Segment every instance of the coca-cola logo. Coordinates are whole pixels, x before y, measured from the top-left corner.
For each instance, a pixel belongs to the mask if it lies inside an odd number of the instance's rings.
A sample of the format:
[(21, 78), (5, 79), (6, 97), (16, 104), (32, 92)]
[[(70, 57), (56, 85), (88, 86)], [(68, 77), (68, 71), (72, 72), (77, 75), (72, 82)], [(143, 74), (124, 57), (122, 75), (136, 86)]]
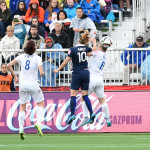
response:
[[(49, 101), (45, 107), (44, 110), (44, 116), (43, 120), (42, 129), (52, 131), (54, 130), (54, 126), (57, 130), (58, 131), (63, 131), (70, 130), (74, 131), (79, 130), (79, 126), (83, 117), (83, 113), (81, 108), (81, 104), (80, 97), (81, 99), (81, 94), (79, 94), (77, 95), (77, 99), (76, 114), (75, 112), (76, 118), (71, 125), (67, 125), (66, 122), (68, 119), (70, 115), (70, 99), (60, 102), (56, 102), (52, 103)], [(92, 124), (90, 124), (83, 126), (82, 130), (99, 130), (103, 127), (106, 122), (105, 121), (105, 116), (103, 112), (102, 111), (101, 105), (99, 103), (96, 96), (93, 94), (88, 97), (90, 98), (92, 105), (92, 107), (96, 115), (95, 122)], [(20, 129), (14, 125), (13, 119), (15, 115), (15, 113), (18, 108), (20, 104), (20, 100), (18, 99), (12, 106), (8, 113), (7, 120), (7, 125), (10, 130), (18, 132), (17, 131)], [(26, 118), (29, 118), (29, 121), (33, 124), (37, 121), (36, 114), (37, 109), (37, 105), (31, 101), (31, 97), (30, 96), (27, 104), (26, 107)], [(34, 125), (30, 125), (32, 124), (24, 126), (25, 129), (29, 129), (34, 127)], [(112, 99), (113, 95), (107, 98), (106, 94), (105, 96), (106, 98), (106, 102), (110, 101)], [(53, 124), (49, 125), (48, 122), (53, 122)]]

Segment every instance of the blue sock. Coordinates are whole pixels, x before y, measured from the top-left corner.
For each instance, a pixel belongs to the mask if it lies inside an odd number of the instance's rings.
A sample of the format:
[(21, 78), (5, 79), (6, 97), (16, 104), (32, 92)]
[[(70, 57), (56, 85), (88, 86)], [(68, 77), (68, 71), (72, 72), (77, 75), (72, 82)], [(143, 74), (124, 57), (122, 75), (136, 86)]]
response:
[(76, 97), (75, 96), (71, 96), (70, 105), (71, 112), (71, 116), (74, 115), (75, 110), (76, 106)]
[(93, 113), (93, 112), (90, 100), (88, 97), (88, 95), (84, 95), (86, 96), (83, 96), (83, 98), (90, 113), (91, 116)]

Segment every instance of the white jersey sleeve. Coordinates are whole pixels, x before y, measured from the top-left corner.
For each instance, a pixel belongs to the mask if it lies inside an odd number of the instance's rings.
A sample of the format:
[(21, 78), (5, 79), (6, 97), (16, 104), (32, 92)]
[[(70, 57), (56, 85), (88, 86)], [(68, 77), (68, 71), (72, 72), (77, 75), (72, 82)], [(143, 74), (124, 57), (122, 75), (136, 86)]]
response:
[(31, 55), (25, 54), (21, 54), (21, 55), (15, 58), (15, 59), (21, 66), (21, 71), (19, 77), (19, 84), (26, 83), (37, 83), (38, 79), (37, 72), (38, 74), (38, 66), (41, 65), (42, 65), (42, 60), (40, 56), (39, 58), (39, 56), (35, 54)]
[(103, 74), (103, 69), (105, 65), (106, 60), (106, 56), (104, 52), (100, 51), (93, 51), (93, 53), (92, 51), (93, 55), (91, 59), (89, 68), (90, 74), (90, 76), (100, 75), (101, 77)]

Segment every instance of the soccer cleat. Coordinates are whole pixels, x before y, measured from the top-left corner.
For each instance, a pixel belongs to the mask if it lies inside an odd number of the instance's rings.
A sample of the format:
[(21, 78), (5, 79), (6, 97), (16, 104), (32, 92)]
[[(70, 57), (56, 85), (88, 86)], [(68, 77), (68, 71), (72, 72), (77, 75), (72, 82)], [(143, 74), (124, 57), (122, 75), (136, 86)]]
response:
[(90, 117), (90, 119), (88, 123), (92, 124), (93, 123), (95, 118), (95, 114), (93, 113)]
[(68, 119), (67, 124), (71, 124), (74, 119), (75, 121), (75, 115), (73, 115)]
[(107, 122), (107, 127), (111, 127), (111, 122)]
[(84, 117), (84, 118), (81, 123), (80, 126), (81, 127), (89, 123), (89, 118), (88, 117)]
[(25, 133), (23, 131), (19, 132), (19, 133), (21, 140), (24, 140), (25, 138)]
[(43, 134), (41, 128), (38, 124), (36, 124), (34, 125), (37, 130), (39, 135), (42, 137), (43, 137)]

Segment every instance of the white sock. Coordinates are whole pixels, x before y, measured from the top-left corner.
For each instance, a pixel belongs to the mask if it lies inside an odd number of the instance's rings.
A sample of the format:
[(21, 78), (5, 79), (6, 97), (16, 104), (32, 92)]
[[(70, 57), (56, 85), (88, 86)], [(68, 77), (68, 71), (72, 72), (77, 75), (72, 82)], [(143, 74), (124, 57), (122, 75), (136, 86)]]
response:
[(38, 107), (37, 110), (37, 123), (40, 127), (41, 125), (41, 124), (43, 117), (43, 110), (45, 110), (41, 107)]
[(127, 8), (127, 11), (130, 12), (131, 12), (131, 8)]
[(107, 119), (106, 120), (110, 118), (109, 113), (109, 109), (107, 103), (102, 103), (104, 104), (101, 104), (103, 112), (104, 112), (105, 116)]
[(25, 111), (21, 111), (20, 110), (18, 119), (19, 121), (19, 130), (20, 132), (23, 131), (23, 127), (25, 118)]
[(85, 102), (82, 102), (82, 106), (84, 118), (89, 116), (88, 115), (89, 112)]

